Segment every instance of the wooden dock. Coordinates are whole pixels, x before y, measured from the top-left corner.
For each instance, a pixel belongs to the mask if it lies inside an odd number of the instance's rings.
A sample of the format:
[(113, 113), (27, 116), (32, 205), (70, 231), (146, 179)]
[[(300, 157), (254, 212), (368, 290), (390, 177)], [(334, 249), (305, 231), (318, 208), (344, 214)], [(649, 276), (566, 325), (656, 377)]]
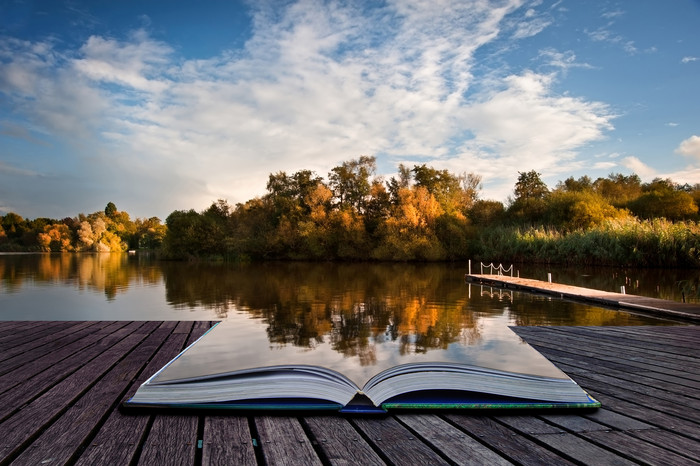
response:
[(371, 417), (346, 417), (339, 415), (306, 416), (184, 414), (127, 414), (117, 408), (141, 383), (209, 327), (211, 322), (0, 322), (0, 464), (26, 465), (56, 464), (109, 465), (368, 464), (649, 464), (679, 465), (700, 464), (700, 326), (644, 327), (516, 327), (515, 331), (572, 377), (604, 405), (596, 412), (429, 412)]
[(466, 274), (464, 279), (468, 282), (492, 287), (512, 289), (544, 294), (609, 307), (623, 309), (646, 314), (679, 319), (695, 323), (700, 322), (700, 305), (634, 295), (604, 291), (593, 289), (531, 279), (501, 275)]

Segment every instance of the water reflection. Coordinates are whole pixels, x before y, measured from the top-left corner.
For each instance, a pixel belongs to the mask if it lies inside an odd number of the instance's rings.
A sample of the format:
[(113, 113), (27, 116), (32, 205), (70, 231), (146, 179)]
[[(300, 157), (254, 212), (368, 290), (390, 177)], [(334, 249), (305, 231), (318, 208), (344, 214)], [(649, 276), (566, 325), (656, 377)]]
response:
[(424, 354), (435, 349), (445, 349), (455, 343), (470, 345), (480, 342), (509, 325), (633, 325), (656, 324), (657, 320), (554, 298), (464, 284), (465, 266), (449, 264), (384, 264), (270, 263), (239, 266), (156, 261), (150, 256), (118, 254), (43, 254), (39, 255), (0, 255), (0, 319), (67, 320), (153, 320), (224, 319), (243, 316), (262, 324), (271, 347), (295, 347), (306, 352), (324, 345), (341, 354), (356, 358), (364, 365), (371, 365), (379, 358), (378, 349), (381, 345), (394, 345), (398, 354)]
[(371, 364), (375, 357), (371, 350), (373, 344), (385, 341), (399, 341), (401, 353), (419, 353), (431, 348), (443, 348), (459, 339), (472, 340), (479, 338), (476, 315), (471, 312), (465, 284), (457, 269), (439, 265), (414, 266), (410, 265), (274, 263), (233, 268), (222, 265), (201, 264), (192, 266), (193, 273), (183, 275), (179, 264), (163, 264), (168, 302), (174, 305), (211, 306), (220, 318), (226, 318), (232, 309), (241, 309), (266, 322), (269, 341), (274, 344), (312, 348), (327, 341), (338, 352), (359, 357), (364, 363)]
[(103, 292), (107, 300), (114, 300), (119, 293), (125, 293), (131, 284), (156, 284), (162, 280), (162, 274), (159, 268), (145, 265), (150, 262), (147, 256), (137, 258), (122, 254), (103, 254), (95, 253), (71, 254), (0, 254), (0, 290), (9, 293), (20, 292), (27, 284), (48, 284), (74, 286), (81, 290), (97, 291)]

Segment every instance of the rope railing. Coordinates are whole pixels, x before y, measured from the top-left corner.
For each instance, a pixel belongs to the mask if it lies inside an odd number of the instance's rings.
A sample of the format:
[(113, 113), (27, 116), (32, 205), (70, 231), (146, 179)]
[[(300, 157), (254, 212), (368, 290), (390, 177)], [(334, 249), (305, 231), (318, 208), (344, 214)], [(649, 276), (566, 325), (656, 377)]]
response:
[[(492, 263), (487, 265), (482, 262), (481, 265), (481, 274), (484, 275), (484, 268), (490, 269), (490, 275), (504, 275), (510, 273), (511, 278), (513, 275), (513, 266), (511, 263), (510, 267), (506, 268), (501, 264), (495, 265)], [(496, 273), (493, 273), (495, 269)]]
[[(496, 275), (503, 275), (509, 273), (512, 278), (514, 275), (514, 268), (512, 264), (507, 268), (501, 264), (497, 266), (492, 263), (488, 265), (482, 262), (480, 263), (481, 271), (482, 276), (485, 268), (490, 270), (490, 274), (494, 276), (494, 269)], [(468, 275), (472, 275), (472, 262), (470, 259), (468, 262)], [(519, 270), (518, 272), (518, 278), (520, 277)]]

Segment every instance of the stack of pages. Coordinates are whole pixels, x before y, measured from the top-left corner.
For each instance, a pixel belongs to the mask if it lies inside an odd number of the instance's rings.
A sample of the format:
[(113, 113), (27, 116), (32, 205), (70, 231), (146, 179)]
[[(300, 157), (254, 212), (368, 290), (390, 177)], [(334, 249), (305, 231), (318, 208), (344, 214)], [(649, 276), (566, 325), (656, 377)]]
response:
[(452, 343), (443, 348), (409, 354), (398, 350), (393, 342), (377, 343), (371, 363), (347, 356), (324, 344), (314, 348), (300, 348), (290, 345), (273, 345), (263, 336), (255, 337), (249, 321), (235, 319), (218, 324), (144, 383), (124, 405), (132, 407), (200, 408), (258, 410), (334, 410), (344, 412), (383, 412), (398, 409), (571, 408), (596, 408), (601, 406), (563, 372), (507, 328), (502, 336), (478, 345)]

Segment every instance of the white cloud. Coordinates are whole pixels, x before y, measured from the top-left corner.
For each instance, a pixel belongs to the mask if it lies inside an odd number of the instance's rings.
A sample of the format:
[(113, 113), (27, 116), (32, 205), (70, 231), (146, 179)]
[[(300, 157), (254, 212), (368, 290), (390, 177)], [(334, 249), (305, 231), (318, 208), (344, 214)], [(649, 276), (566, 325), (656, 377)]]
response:
[(642, 178), (643, 179), (648, 179), (654, 177), (657, 173), (655, 170), (644, 163), (638, 158), (633, 156), (629, 156), (621, 159), (621, 165), (625, 167)]
[(688, 63), (700, 60), (700, 58), (692, 56), (686, 56), (681, 59), (681, 62), (685, 64)]
[(162, 73), (159, 67), (169, 64), (168, 55), (172, 52), (168, 46), (151, 40), (144, 31), (136, 31), (130, 42), (120, 43), (115, 40), (92, 36), (80, 49), (81, 58), (75, 59), (73, 64), (77, 70), (91, 80), (125, 86), (142, 91), (156, 92), (164, 90), (168, 84), (159, 79), (150, 79)]
[[(79, 166), (91, 182), (115, 190), (128, 181), (132, 197), (148, 205), (164, 204), (174, 208), (203, 208), (218, 197), (239, 203), (263, 192), (270, 171), (310, 169), (323, 176), (338, 163), (365, 154), (382, 156), (386, 163), (417, 159), (454, 170), (481, 173), (492, 197), (511, 187), (518, 171), (534, 169), (556, 174), (575, 164), (576, 151), (612, 129), (613, 114), (605, 104), (556, 93), (551, 89), (559, 76), (528, 71), (504, 75), (497, 69), (480, 82), (479, 93), (468, 93), (474, 84), (474, 52), (493, 41), (508, 27), (514, 37), (527, 37), (545, 28), (548, 22), (529, 9), (518, 27), (508, 17), (521, 6), (521, 0), (500, 1), (496, 6), (485, 0), (442, 2), (396, 0), (385, 6), (360, 12), (343, 5), (306, 0), (282, 6), (277, 2), (255, 3), (252, 36), (244, 49), (196, 60), (181, 60), (170, 46), (155, 40), (141, 30), (122, 40), (92, 35), (77, 51), (58, 51), (54, 43), (0, 42), (0, 92), (14, 100), (22, 115), (48, 133), (61, 135), (78, 149), (81, 158), (66, 165)], [(578, 65), (572, 52), (543, 52), (561, 69)], [(465, 142), (461, 139), (467, 132), (473, 136)]]
[(677, 153), (686, 156), (694, 158), (700, 160), (700, 136), (694, 135), (689, 138), (681, 142), (679, 146), (675, 151)]
[(560, 52), (553, 48), (541, 49), (538, 57), (547, 63), (547, 65), (566, 71), (572, 68), (583, 68), (588, 69), (592, 68), (591, 64), (578, 62), (577, 63), (576, 56), (573, 51)]
[(621, 16), (625, 14), (625, 12), (621, 10), (612, 10), (614, 11), (609, 11), (603, 12), (601, 16), (604, 18), (609, 19), (615, 18)]

